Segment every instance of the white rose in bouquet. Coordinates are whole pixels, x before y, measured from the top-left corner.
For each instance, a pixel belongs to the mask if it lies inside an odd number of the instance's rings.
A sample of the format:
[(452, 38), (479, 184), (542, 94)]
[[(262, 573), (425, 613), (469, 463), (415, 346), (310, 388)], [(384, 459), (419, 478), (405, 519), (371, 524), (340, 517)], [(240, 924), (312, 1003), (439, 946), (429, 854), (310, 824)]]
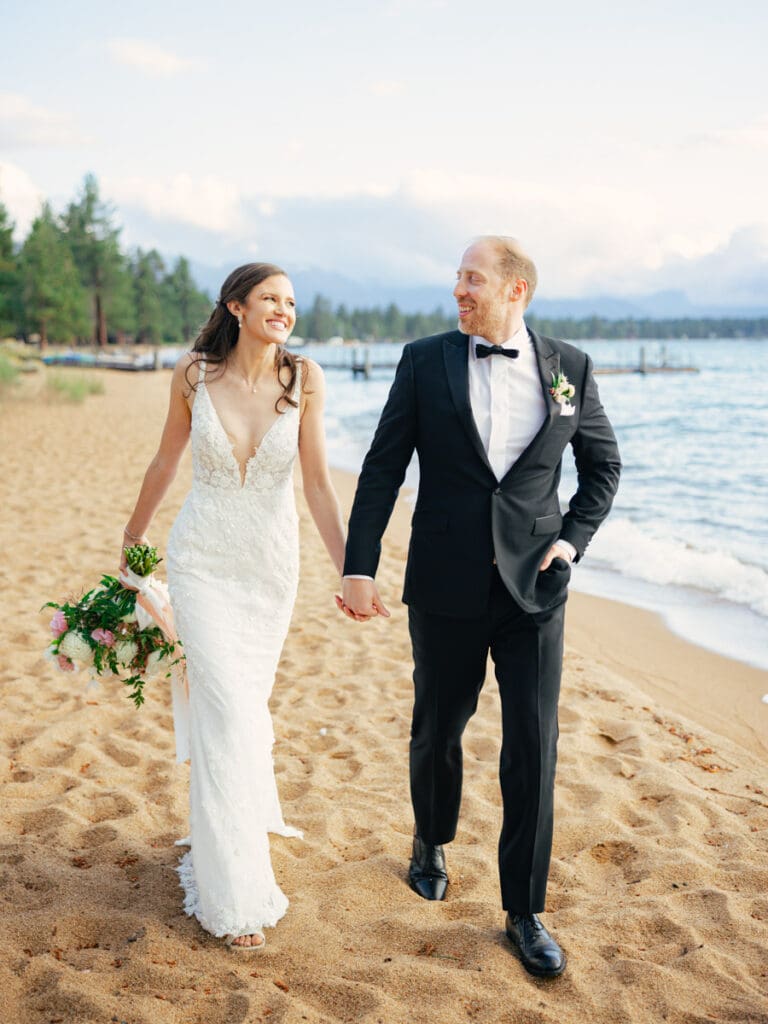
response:
[(129, 613), (121, 618), (120, 621), (124, 623), (132, 624), (137, 622), (138, 618), (135, 611)]
[(114, 647), (115, 654), (118, 662), (127, 666), (132, 663), (138, 652), (138, 647), (135, 642), (127, 640), (117, 641)]
[(164, 651), (160, 650), (156, 650), (148, 656), (144, 674), (148, 678), (152, 677), (164, 668), (167, 657)]
[(84, 637), (78, 631), (72, 630), (63, 636), (59, 644), (58, 653), (68, 658), (73, 661), (86, 665), (91, 664), (93, 660), (93, 653), (90, 645)]

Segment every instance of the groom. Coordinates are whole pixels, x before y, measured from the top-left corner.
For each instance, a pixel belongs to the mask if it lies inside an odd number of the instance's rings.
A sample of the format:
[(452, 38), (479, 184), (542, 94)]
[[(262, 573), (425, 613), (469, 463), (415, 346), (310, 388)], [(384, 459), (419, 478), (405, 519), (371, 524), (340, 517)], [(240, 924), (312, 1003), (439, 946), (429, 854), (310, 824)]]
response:
[[(507, 934), (528, 972), (541, 977), (558, 976), (565, 968), (565, 955), (536, 915), (544, 908), (552, 839), (558, 700), (562, 662), (564, 611), (572, 561), (578, 561), (610, 508), (618, 484), (620, 461), (614, 434), (599, 399), (589, 356), (567, 344), (535, 334), (522, 320), (537, 281), (535, 265), (514, 239), (489, 235), (476, 240), (463, 255), (453, 293), (458, 305), (458, 330), (407, 344), (360, 476), (350, 520), (340, 609), (357, 622), (388, 613), (374, 583), (384, 531), (413, 451), (418, 452), (419, 482), (404, 587), (413, 650), (415, 695), (410, 743), (410, 777), (415, 829), (408, 884), (420, 897), (443, 900), (448, 882), (443, 846), (456, 836), (462, 785), (462, 734), (476, 707), (491, 652), (503, 708), (500, 777), (504, 814), (499, 846), (499, 871)], [(558, 498), (562, 454), (570, 443), (578, 472), (578, 486), (563, 516)]]

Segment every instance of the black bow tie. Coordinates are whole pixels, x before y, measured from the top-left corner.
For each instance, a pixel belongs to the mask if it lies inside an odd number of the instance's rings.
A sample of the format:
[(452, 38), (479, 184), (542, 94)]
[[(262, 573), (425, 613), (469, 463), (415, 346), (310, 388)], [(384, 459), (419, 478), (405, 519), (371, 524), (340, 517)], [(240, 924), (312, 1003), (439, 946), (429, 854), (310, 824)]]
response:
[(476, 357), (482, 359), (496, 354), (500, 354), (509, 358), (516, 359), (520, 352), (516, 349), (506, 349), (498, 345), (490, 345), (476, 344), (475, 349)]

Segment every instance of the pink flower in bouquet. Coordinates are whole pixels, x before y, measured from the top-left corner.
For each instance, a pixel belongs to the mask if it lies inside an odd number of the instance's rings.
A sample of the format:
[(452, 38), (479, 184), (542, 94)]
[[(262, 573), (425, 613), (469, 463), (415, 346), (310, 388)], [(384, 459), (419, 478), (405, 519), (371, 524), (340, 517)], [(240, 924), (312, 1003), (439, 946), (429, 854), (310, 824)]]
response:
[(110, 630), (99, 628), (91, 632), (91, 638), (101, 645), (107, 647), (112, 647), (115, 640), (114, 635)]
[(63, 671), (74, 671), (75, 666), (73, 662), (69, 658), (64, 655), (58, 655), (56, 659), (59, 669)]
[(59, 637), (68, 630), (68, 623), (63, 611), (59, 609), (54, 614), (50, 622), (50, 628), (54, 637)]

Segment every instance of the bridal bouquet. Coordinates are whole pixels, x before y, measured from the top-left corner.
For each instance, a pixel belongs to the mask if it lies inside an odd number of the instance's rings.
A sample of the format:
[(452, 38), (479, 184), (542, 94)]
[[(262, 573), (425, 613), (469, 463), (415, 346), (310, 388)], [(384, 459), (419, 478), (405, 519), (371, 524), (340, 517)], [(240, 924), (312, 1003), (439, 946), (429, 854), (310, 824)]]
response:
[(180, 643), (176, 637), (166, 585), (151, 577), (159, 562), (156, 548), (138, 544), (126, 550), (127, 569), (122, 570), (119, 579), (105, 574), (98, 585), (84, 594), (78, 601), (61, 603), (48, 602), (42, 607), (56, 609), (49, 625), (54, 638), (45, 653), (61, 670), (67, 672), (89, 669), (92, 677), (117, 677), (129, 688), (128, 696), (138, 708), (144, 703), (143, 689), (147, 680), (163, 671), (169, 677), (171, 667), (181, 662)]

